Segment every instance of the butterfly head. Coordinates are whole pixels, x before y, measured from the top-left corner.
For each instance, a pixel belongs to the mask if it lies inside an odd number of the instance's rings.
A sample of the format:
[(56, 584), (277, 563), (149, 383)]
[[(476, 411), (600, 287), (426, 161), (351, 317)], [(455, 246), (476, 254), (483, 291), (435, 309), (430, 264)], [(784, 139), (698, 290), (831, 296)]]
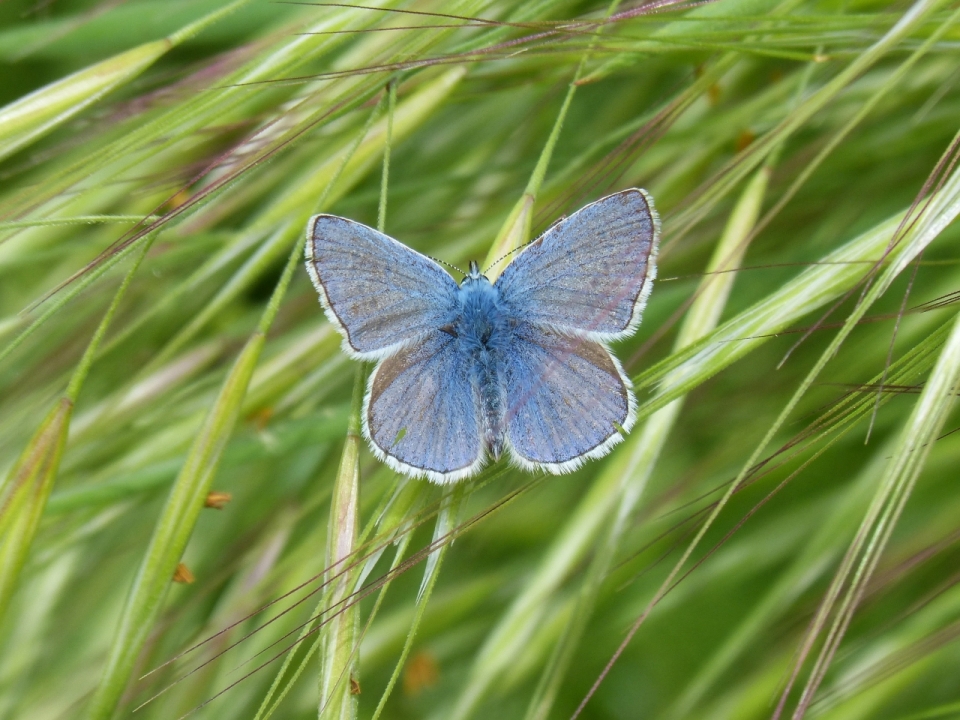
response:
[(470, 261), (469, 267), (469, 271), (463, 279), (461, 283), (462, 288), (477, 282), (484, 282), (489, 285), (489, 280), (483, 275), (476, 261)]

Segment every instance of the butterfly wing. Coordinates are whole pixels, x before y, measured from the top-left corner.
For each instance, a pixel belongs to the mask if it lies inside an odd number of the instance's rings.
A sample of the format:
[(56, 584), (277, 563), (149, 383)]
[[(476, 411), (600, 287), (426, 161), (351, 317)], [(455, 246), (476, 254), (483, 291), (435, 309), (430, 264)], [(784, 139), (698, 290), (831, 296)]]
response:
[(480, 425), (466, 358), (459, 344), (448, 334), (437, 330), (418, 343), (402, 348), (395, 354), (382, 360), (370, 378), (363, 413), (363, 430), (377, 457), (394, 469), (415, 476), (425, 476), (436, 482), (451, 482), (476, 473), (482, 464), (483, 452)]
[(553, 226), (521, 252), (506, 268), (496, 282), (502, 298), (514, 315), (539, 324), (595, 339), (610, 340), (632, 334), (638, 323), (655, 275), (655, 258), (659, 236), (659, 222), (650, 197), (643, 190), (631, 189), (609, 196), (586, 206)]
[(622, 438), (621, 431), (629, 431), (635, 419), (636, 402), (628, 381), (617, 361), (602, 343), (586, 338), (572, 336), (528, 323), (519, 323), (511, 350), (505, 354), (504, 382), (509, 403), (506, 415), (507, 435), (514, 458), (526, 469), (544, 468), (553, 473), (569, 472), (580, 466), (586, 459), (604, 456)]
[(354, 357), (369, 360), (387, 356), (403, 345), (450, 322), (456, 307), (457, 283), (438, 264), (387, 236), (362, 224), (332, 215), (317, 215), (310, 220), (305, 251), (307, 269), (320, 297), (329, 320), (337, 326), (344, 338), (344, 350)]

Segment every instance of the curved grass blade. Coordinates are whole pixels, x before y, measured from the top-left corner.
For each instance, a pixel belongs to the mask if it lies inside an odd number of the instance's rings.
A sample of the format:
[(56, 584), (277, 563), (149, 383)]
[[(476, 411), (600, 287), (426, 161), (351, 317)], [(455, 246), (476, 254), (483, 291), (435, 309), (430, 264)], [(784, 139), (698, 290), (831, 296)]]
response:
[(162, 511), (123, 610), (102, 677), (87, 713), (89, 720), (107, 720), (113, 715), (130, 678), (135, 662), (150, 632), (174, 573), (195, 525), (238, 417), (251, 378), (264, 345), (267, 333), (276, 315), (299, 260), (301, 243), (297, 243), (292, 250), (283, 273), (257, 327), (234, 363), (199, 431)]
[[(532, 209), (543, 182), (566, 116), (577, 88), (577, 80), (582, 73), (588, 56), (584, 55), (579, 64), (537, 163), (522, 195), (506, 218), (487, 255), (485, 274), (492, 279), (506, 266), (509, 254), (523, 246), (529, 239), (532, 223)], [(448, 547), (445, 543), (440, 549), (430, 554), (417, 598), (414, 616), (399, 659), (377, 706), (374, 717), (378, 718), (383, 711), (403, 668), (410, 651)], [(438, 518), (434, 539), (447, 536), (456, 523), (462, 504), (462, 493), (458, 490), (453, 494), (445, 493), (443, 511)]]
[[(261, 236), (271, 228), (282, 226), (284, 230), (273, 234), (218, 292), (215, 296), (168, 344), (151, 363), (151, 367), (164, 362), (191, 339), (233, 300), (261, 276), (265, 270), (273, 265), (306, 224), (312, 209), (322, 211), (344, 196), (370, 172), (384, 151), (387, 133), (387, 120), (383, 119), (359, 133), (358, 139), (331, 154), (324, 162), (297, 179), (291, 192), (286, 194), (251, 223), (250, 236)], [(465, 69), (459, 67), (447, 71), (438, 78), (426, 84), (397, 107), (392, 131), (397, 141), (407, 137), (420, 126), (442, 105), (465, 74)], [(316, 198), (325, 193), (323, 207), (319, 207)]]
[[(367, 374), (362, 364), (356, 372), (348, 429), (334, 486), (328, 529), (326, 566), (333, 569), (348, 560), (356, 549), (359, 518), (359, 457), (362, 440), (360, 434), (360, 421)], [(344, 720), (357, 717), (357, 698), (351, 691), (353, 682), (358, 682), (356, 647), (359, 623), (358, 608), (349, 605), (326, 624), (320, 634), (319, 719)], [(340, 606), (353, 589), (356, 572), (349, 572), (333, 582), (327, 595), (330, 599), (329, 606)]]
[[(275, 98), (279, 91), (271, 82), (337, 49), (344, 41), (343, 36), (296, 33), (291, 36), (282, 34), (254, 57), (228, 74), (214, 87), (191, 96), (169, 109), (163, 111), (101, 147), (92, 155), (84, 153), (69, 160), (64, 167), (57, 168), (42, 189), (20, 194), (6, 205), (10, 213), (22, 214), (33, 208), (44, 207), (49, 215), (50, 205), (65, 202), (71, 188), (86, 188), (92, 180), (95, 184), (114, 177), (123, 177), (130, 170), (167, 151), (185, 137), (190, 137), (205, 127), (216, 126), (224, 118), (246, 106), (256, 99)], [(315, 31), (365, 27), (375, 21), (369, 14), (348, 8), (339, 8), (328, 13), (308, 29)], [(389, 7), (392, 2), (380, 2)]]
[[(801, 649), (790, 681), (784, 690), (774, 716), (780, 716), (795, 677), (829, 611), (851, 571), (853, 576), (838, 609), (826, 640), (792, 716), (796, 720), (804, 717), (850, 622), (917, 480), (934, 442), (955, 402), (955, 397), (960, 387), (960, 315), (958, 315), (951, 333), (897, 442), (892, 459), (886, 466), (872, 503), (822, 604)], [(859, 561), (854, 569), (854, 562), (859, 555)]]
[[(319, 636), (320, 662), (318, 713), (319, 720), (354, 720), (357, 715), (358, 701), (353, 689), (355, 683), (359, 684), (358, 657), (359, 612), (355, 604), (347, 607), (326, 624)], [(356, 368), (350, 419), (334, 487), (328, 526), (327, 567), (333, 568), (348, 560), (356, 552), (359, 520), (359, 459), (362, 442), (361, 431), (364, 395), (366, 391), (367, 369), (363, 362)], [(378, 217), (378, 230), (385, 231), (391, 146), (393, 135), (397, 93), (396, 81), (392, 80), (389, 84)], [(340, 606), (359, 583), (358, 572), (345, 575), (331, 586), (329, 607)]]
[(960, 214), (960, 169), (955, 169), (939, 193), (931, 197), (918, 218), (899, 236), (904, 224), (898, 223), (891, 234), (891, 238), (883, 248), (881, 257), (889, 255), (891, 261), (866, 292), (849, 317), (841, 330), (800, 385), (734, 480), (714, 507), (665, 579), (630, 629), (607, 665), (579, 706), (574, 716), (579, 715), (604, 678), (651, 612), (672, 586), (678, 574), (715, 520), (759, 459), (761, 455), (828, 361), (834, 357), (839, 347), (875, 300), (887, 289), (899, 273)]
[[(804, 544), (800, 552), (748, 614), (731, 632), (691, 679), (689, 683), (667, 712), (667, 718), (686, 718), (696, 710), (700, 701), (727, 670), (734, 665), (753, 642), (757, 642), (762, 632), (791, 610), (792, 604), (820, 577), (827, 572), (832, 562), (843, 553), (836, 538), (855, 534), (858, 522), (876, 489), (876, 479), (883, 471), (893, 451), (892, 443), (886, 442), (879, 447), (855, 479), (830, 503), (831, 511), (818, 525), (814, 533)], [(892, 384), (910, 383), (932, 367), (950, 331), (949, 325), (945, 325), (929, 335), (889, 368), (888, 382)], [(855, 399), (851, 396), (829, 414), (844, 418), (843, 423), (849, 426), (863, 418), (868, 410), (863, 398)], [(819, 420), (817, 425), (828, 431), (835, 430)]]
[(411, 650), (445, 557), (455, 535), (465, 495), (464, 482), (445, 486), (440, 512), (438, 516), (431, 545), (440, 547), (429, 554), (415, 603), (415, 611), (402, 649), (393, 672), (373, 714), (373, 719), (377, 720), (382, 713), (405, 664)]
[(0, 618), (5, 611), (18, 582), (20, 573), (29, 553), (39, 524), (58, 473), (61, 458), (69, 430), (74, 406), (88, 374), (99, 346), (132, 280), (155, 236), (151, 236), (142, 244), (139, 255), (121, 283), (75, 370), (65, 393), (57, 401), (28, 444), (0, 487)]
[[(657, 410), (711, 377), (787, 328), (796, 320), (845, 295), (866, 279), (862, 268), (883, 265), (882, 281), (873, 285), (870, 298), (877, 297), (901, 271), (960, 214), (960, 173), (955, 172), (925, 210), (923, 226), (913, 224), (892, 248), (889, 244), (906, 218), (906, 211), (897, 214), (824, 257), (820, 261), (775, 292), (725, 323), (707, 337), (676, 353), (634, 378), (635, 387), (641, 388), (659, 384), (654, 397), (640, 405), (637, 414), (641, 417)], [(853, 327), (866, 311), (865, 305), (849, 326)]]
[(66, 398), (61, 398), (44, 420), (5, 479), (3, 490), (3, 506), (0, 510), (0, 617), (4, 614), (16, 586), (58, 470), (74, 405)]
[(710, 208), (733, 187), (771, 154), (778, 151), (785, 141), (856, 79), (893, 49), (944, 4), (943, 0), (920, 0), (913, 4), (883, 36), (855, 59), (835, 77), (801, 103), (775, 128), (753, 143), (732, 160), (712, 179), (705, 184), (703, 192), (673, 220), (675, 229), (671, 243), (675, 242), (703, 217)]
[(105, 95), (135, 78), (169, 51), (234, 11), (250, 0), (236, 0), (163, 39), (144, 44), (86, 68), (37, 90), (22, 98), (0, 109), (0, 160), (36, 141), (101, 99)]
[[(595, 551), (577, 595), (576, 603), (537, 686), (526, 715), (528, 720), (545, 720), (550, 712), (596, 604), (603, 582), (610, 570), (615, 555), (668, 437), (679, 415), (683, 402), (682, 396), (648, 418), (641, 431), (632, 433), (617, 453), (629, 459), (624, 462), (613, 465), (594, 482), (611, 488), (609, 526)], [(703, 278), (675, 342), (678, 349), (695, 341), (715, 328), (724, 309), (762, 206), (772, 169), (764, 166), (754, 176), (744, 189), (709, 262)], [(578, 528), (566, 527), (557, 538), (567, 535), (588, 540), (591, 536)], [(501, 673), (506, 669), (501, 657)], [(540, 604), (545, 604), (546, 598), (540, 598)]]

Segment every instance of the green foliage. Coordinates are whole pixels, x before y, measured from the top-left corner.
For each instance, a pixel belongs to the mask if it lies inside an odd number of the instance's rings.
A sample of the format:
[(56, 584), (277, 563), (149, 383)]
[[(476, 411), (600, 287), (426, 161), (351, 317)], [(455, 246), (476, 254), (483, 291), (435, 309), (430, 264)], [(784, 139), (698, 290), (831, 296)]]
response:
[[(960, 324), (956, 313), (960, 198), (960, 11), (940, 0), (900, 5), (793, 0), (716, 0), (707, 4), (378, 0), (371, 7), (239, 0), (30, 3), (0, 3), (0, 457), (0, 718), (129, 717), (157, 718), (480, 718), (949, 718), (960, 705), (954, 669), (960, 658), (958, 415)], [(638, 387), (641, 419), (623, 445), (567, 477), (537, 476), (498, 463), (471, 480), (445, 489), (398, 476), (376, 462), (357, 435), (362, 369), (343, 357), (300, 262), (305, 220), (319, 210), (356, 218), (448, 263), (494, 262), (563, 215), (604, 194), (632, 185), (650, 191), (664, 222), (659, 274), (639, 334), (614, 348)]]

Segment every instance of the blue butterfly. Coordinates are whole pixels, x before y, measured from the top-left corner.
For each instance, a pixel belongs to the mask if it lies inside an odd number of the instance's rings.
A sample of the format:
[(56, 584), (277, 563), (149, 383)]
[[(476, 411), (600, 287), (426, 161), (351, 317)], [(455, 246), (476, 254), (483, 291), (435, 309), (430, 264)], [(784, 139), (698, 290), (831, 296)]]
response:
[(636, 402), (629, 381), (606, 343), (634, 334), (655, 276), (659, 223), (649, 194), (632, 188), (594, 202), (557, 223), (523, 249), (492, 284), (473, 261), (460, 285), (437, 263), (373, 229), (344, 218), (323, 214), (310, 219), (305, 253), (307, 267), (327, 316), (344, 338), (343, 349), (352, 358), (379, 362), (368, 380), (361, 426), (375, 456), (399, 472), (445, 484), (477, 474), (489, 454), (496, 460), (506, 451), (524, 469), (562, 473), (574, 470), (588, 458), (604, 456), (635, 422)]

